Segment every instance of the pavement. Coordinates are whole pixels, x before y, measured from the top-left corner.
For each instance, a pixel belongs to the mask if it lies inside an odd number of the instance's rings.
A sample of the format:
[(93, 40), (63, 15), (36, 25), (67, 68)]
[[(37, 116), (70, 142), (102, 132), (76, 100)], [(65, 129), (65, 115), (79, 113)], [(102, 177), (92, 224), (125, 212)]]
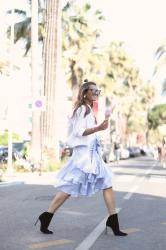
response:
[[(15, 172), (11, 174), (6, 173), (2, 173), (1, 169), (0, 171), (0, 186), (8, 185), (12, 185), (18, 183), (29, 184), (48, 185), (52, 185), (55, 181), (55, 177), (54, 177), (56, 172), (41, 172), (41, 174), (38, 172), (37, 171), (33, 172)], [(108, 164), (111, 166), (115, 166), (117, 164), (113, 162), (112, 162)], [(124, 165), (126, 162), (125, 160), (121, 160), (120, 163), (120, 164)]]
[(55, 173), (53, 172), (42, 172), (41, 174), (38, 172), (28, 172), (22, 173), (16, 172), (18, 173), (10, 174), (6, 174), (6, 173), (2, 175), (0, 185), (2, 186), (7, 185), (11, 185), (19, 183), (29, 184), (33, 184), (40, 185), (40, 184), (45, 185), (51, 185), (54, 183), (55, 179), (54, 177)]
[[(0, 186), (19, 184), (21, 183), (25, 184), (48, 185), (53, 185), (55, 181), (55, 177), (54, 177), (56, 172), (42, 172), (41, 174), (38, 172), (15, 172), (12, 174), (4, 173), (3, 175), (1, 171), (0, 176)], [(127, 161), (124, 160), (120, 161), (120, 164), (124, 165), (126, 162)], [(108, 164), (111, 166), (115, 166), (116, 164), (112, 162)]]

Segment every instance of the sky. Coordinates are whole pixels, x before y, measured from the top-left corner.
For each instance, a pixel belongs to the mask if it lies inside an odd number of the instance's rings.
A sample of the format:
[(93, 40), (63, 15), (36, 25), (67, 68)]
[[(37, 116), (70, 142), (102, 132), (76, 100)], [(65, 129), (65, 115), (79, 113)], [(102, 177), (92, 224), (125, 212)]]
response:
[[(166, 0), (76, 0), (76, 4), (78, 1), (78, 5), (81, 3), (88, 2), (96, 8), (98, 8), (102, 10), (106, 18), (106, 20), (102, 28), (103, 32), (102, 39), (104, 43), (109, 41), (118, 40), (124, 41), (129, 52), (133, 58), (140, 69), (142, 75), (145, 81), (147, 81), (151, 79), (154, 68), (154, 55), (157, 48), (165, 42), (166, 44), (166, 30), (165, 26), (166, 22), (166, 17), (165, 13), (166, 7)], [(26, 9), (27, 0), (11, 0), (15, 7)], [(9, 5), (8, 1), (4, 1), (0, 0), (0, 9), (3, 10)], [(63, 6), (66, 1), (68, 0), (60, 0)], [(161, 77), (162, 79), (165, 75), (165, 68)]]
[(103, 40), (121, 40), (125, 42), (131, 54), (140, 68), (143, 75), (146, 80), (150, 80), (153, 70), (154, 58), (154, 54), (157, 48), (165, 42), (166, 42), (166, 30), (165, 26), (166, 22), (166, 17), (165, 13), (166, 7), (166, 0), (107, 0), (103, 1), (99, 0), (90, 0), (89, 2), (93, 3), (97, 6), (102, 9), (105, 14), (107, 18), (107, 24), (103, 27), (104, 33)]
[(16, 0), (8, 1), (10, 0), (4, 1), (5, 0), (0, 0), (1, 8), (5, 9), (10, 6), (10, 7), (14, 6), (15, 8), (19, 8), (25, 10), (26, 10), (26, 7), (28, 0)]
[[(166, 9), (166, 0), (75, 0), (79, 3), (87, 2), (91, 3), (94, 7), (102, 10), (106, 17), (106, 21), (102, 27), (103, 31), (103, 43), (107, 41), (117, 40), (121, 40), (125, 42), (127, 47), (129, 51), (140, 68), (144, 78), (148, 81), (150, 79), (153, 71), (154, 55), (156, 49), (166, 41), (166, 27), (165, 29), (166, 19), (165, 11)], [(20, 8), (26, 9), (27, 0), (12, 0), (13, 5)], [(8, 1), (4, 1), (0, 0), (0, 4), (1, 10), (7, 8), (5, 7), (9, 5)], [(66, 1), (68, 0), (60, 0), (63, 6)]]

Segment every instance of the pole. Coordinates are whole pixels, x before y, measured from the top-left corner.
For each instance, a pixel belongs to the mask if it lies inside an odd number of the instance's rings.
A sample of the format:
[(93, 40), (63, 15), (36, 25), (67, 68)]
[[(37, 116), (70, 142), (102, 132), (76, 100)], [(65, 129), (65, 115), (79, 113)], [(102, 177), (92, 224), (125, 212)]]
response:
[(39, 64), (38, 35), (38, 0), (33, 0), (32, 3), (32, 7), (31, 11), (32, 15), (31, 24), (31, 59), (32, 79), (31, 77), (32, 83), (32, 103), (33, 101), (32, 110), (32, 128), (31, 149), (31, 160), (34, 166), (34, 168), (37, 168), (40, 172), (41, 156), (41, 130), (40, 126), (41, 120), (40, 122), (41, 116), (41, 111), (36, 109), (35, 109), (34, 105), (36, 97), (38, 97), (41, 93), (40, 94), (41, 89), (39, 81)]
[[(11, 175), (13, 174), (12, 157), (12, 109), (11, 111), (12, 107), (11, 99), (9, 97), (8, 108), (8, 161), (7, 172), (10, 176)], [(12, 6), (11, 13), (11, 25), (10, 42), (10, 84), (12, 84), (13, 80), (13, 58), (14, 40), (14, 9)]]

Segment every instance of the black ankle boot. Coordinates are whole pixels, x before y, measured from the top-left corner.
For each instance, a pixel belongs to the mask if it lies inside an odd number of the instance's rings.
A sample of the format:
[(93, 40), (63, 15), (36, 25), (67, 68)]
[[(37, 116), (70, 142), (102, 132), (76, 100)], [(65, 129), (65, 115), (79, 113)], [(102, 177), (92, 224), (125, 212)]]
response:
[(45, 212), (41, 214), (38, 218), (35, 224), (36, 225), (39, 219), (41, 224), (40, 229), (40, 231), (46, 234), (53, 234), (53, 232), (49, 230), (48, 231), (48, 227), (50, 223), (53, 216), (53, 214), (48, 212)]
[(110, 215), (107, 220), (106, 223), (106, 234), (107, 232), (107, 227), (110, 227), (112, 230), (115, 236), (126, 236), (127, 234), (128, 233), (121, 232), (119, 228), (118, 215), (116, 214), (112, 214), (114, 215)]

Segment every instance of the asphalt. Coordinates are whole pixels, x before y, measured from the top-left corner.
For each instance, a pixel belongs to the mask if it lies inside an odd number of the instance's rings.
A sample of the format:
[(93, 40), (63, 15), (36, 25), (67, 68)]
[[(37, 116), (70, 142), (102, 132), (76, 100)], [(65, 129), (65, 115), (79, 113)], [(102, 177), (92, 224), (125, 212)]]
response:
[(115, 237), (109, 229), (107, 236), (104, 233), (105, 225), (105, 221), (108, 215), (103, 200), (102, 193), (100, 192), (91, 197), (70, 198), (57, 212), (53, 218), (49, 229), (54, 231), (54, 235), (43, 235), (40, 232), (38, 223), (35, 229), (34, 223), (38, 216), (43, 210), (47, 209), (49, 204), (56, 193), (56, 191), (52, 184), (54, 183), (54, 173), (42, 173), (41, 177), (38, 173), (18, 173), (11, 176), (4, 176), (4, 181), (0, 186), (0, 219), (1, 223), (0, 232), (0, 250), (27, 250), (31, 249), (50, 250), (147, 250), (165, 250), (166, 242), (166, 218), (165, 214), (166, 200), (166, 169), (163, 169), (157, 162), (150, 158), (142, 157), (143, 158), (132, 159), (122, 162), (118, 165), (114, 165), (110, 166), (114, 174), (113, 185), (115, 193), (117, 211), (119, 211), (119, 222), (122, 230), (128, 233), (128, 237)]

